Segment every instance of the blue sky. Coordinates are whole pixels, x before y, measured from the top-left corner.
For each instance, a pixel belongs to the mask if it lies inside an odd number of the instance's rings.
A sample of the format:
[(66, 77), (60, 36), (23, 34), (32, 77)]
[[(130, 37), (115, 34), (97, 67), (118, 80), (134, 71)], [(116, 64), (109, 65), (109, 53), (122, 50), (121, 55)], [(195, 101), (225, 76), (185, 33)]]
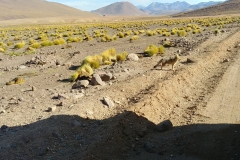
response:
[[(97, 9), (105, 6), (115, 2), (121, 2), (121, 0), (100, 0), (102, 1), (96, 0), (46, 0), (48, 1), (61, 3), (69, 6), (77, 8), (84, 11), (88, 11), (95, 10)], [(184, 1), (189, 3), (190, 4), (196, 4), (201, 2), (216, 1), (224, 1), (222, 0), (124, 0), (130, 2), (136, 6), (141, 5), (147, 6), (148, 5), (153, 2), (168, 3), (174, 2), (177, 1)]]

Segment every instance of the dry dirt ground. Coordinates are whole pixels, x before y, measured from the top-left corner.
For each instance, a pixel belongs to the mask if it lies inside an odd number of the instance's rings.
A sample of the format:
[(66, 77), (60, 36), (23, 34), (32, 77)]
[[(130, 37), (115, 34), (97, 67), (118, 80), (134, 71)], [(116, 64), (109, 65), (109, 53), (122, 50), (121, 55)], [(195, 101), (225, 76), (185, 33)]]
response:
[[(72, 48), (62, 49), (55, 46), (39, 50), (37, 54), (17, 57), (9, 57), (2, 54), (0, 64), (0, 113), (0, 159), (7, 160), (44, 159), (52, 160), (63, 159), (81, 159), (85, 160), (100, 159), (124, 159), (128, 160), (139, 159), (143, 160), (172, 159), (240, 159), (240, 75), (240, 34), (239, 25), (233, 25), (217, 36), (205, 33), (191, 37), (182, 38), (174, 37), (178, 42), (192, 46), (191, 50), (187, 50), (183, 47), (179, 47), (167, 49), (166, 57), (173, 55), (180, 49), (181, 61), (175, 66), (176, 72), (171, 71), (169, 66), (165, 66), (162, 70), (152, 67), (163, 57), (142, 57), (138, 62), (128, 61), (110, 66), (102, 67), (95, 72), (111, 72), (116, 78), (109, 81), (103, 86), (91, 86), (81, 89), (72, 89), (73, 83), (66, 82), (69, 77), (80, 64), (84, 57), (100, 53), (113, 46), (118, 52), (125, 51), (132, 53), (142, 53), (148, 44), (160, 44), (164, 38), (159, 36), (143, 38), (133, 43), (129, 43), (126, 39), (120, 39), (114, 42), (102, 43), (95, 41), (86, 42), (79, 44), (72, 44)], [(24, 76), (25, 84), (6, 86), (6, 82), (20, 75)], [(106, 95), (115, 102), (115, 106), (110, 108), (103, 104), (102, 100)], [(39, 65), (26, 63), (38, 59), (46, 61), (46, 65)], [(62, 97), (57, 95), (67, 95), (70, 97)], [(81, 99), (78, 95), (84, 95)], [(53, 111), (48, 110), (49, 106)]]

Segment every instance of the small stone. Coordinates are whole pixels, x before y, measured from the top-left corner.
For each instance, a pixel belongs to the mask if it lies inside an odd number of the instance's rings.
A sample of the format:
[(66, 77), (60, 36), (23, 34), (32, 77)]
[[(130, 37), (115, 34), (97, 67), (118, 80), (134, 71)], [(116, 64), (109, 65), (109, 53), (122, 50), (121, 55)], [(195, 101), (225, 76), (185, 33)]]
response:
[(83, 93), (78, 93), (76, 94), (75, 94), (71, 97), (74, 99), (79, 99), (85, 96), (84, 95)]
[(30, 141), (30, 139), (28, 137), (24, 136), (22, 136), (21, 139), (24, 143), (29, 143)]
[(89, 85), (89, 81), (87, 80), (79, 80), (81, 81), (77, 81), (72, 87), (72, 89), (76, 89), (84, 87), (85, 88)]
[(61, 63), (59, 60), (58, 60), (56, 60), (56, 64), (57, 66), (62, 64)]
[(3, 109), (1, 109), (0, 112), (0, 114), (6, 113), (7, 112)]
[(24, 99), (25, 98), (22, 97), (18, 98), (18, 101), (23, 101)]
[(2, 125), (1, 128), (2, 131), (7, 131), (8, 130), (8, 126), (4, 125)]
[(32, 91), (36, 91), (38, 89), (34, 86), (32, 86)]
[(75, 127), (77, 127), (81, 125), (79, 121), (75, 120), (72, 122), (72, 126)]
[(172, 122), (170, 120), (166, 120), (162, 122), (156, 126), (155, 131), (160, 132), (164, 132), (170, 130), (173, 126)]
[(187, 58), (186, 63), (194, 63), (194, 61), (189, 58)]
[(34, 106), (33, 105), (32, 109), (36, 109), (38, 107)]
[(108, 97), (104, 97), (103, 100), (106, 105), (110, 108), (114, 107), (114, 102)]
[(23, 69), (27, 68), (27, 66), (21, 65), (17, 68), (19, 69)]
[(7, 97), (5, 96), (3, 96), (2, 99), (7, 99)]
[(39, 156), (43, 156), (47, 153), (49, 149), (47, 147), (43, 147), (40, 151), (38, 155)]
[(152, 153), (156, 153), (156, 151), (154, 149), (154, 145), (148, 142), (144, 143), (144, 148), (147, 152)]
[(56, 109), (56, 106), (52, 106), (54, 107), (49, 107), (48, 110), (48, 112), (52, 112), (56, 111), (57, 107)]
[(11, 148), (17, 148), (17, 144), (13, 142), (11, 145)]
[(56, 106), (63, 106), (63, 102), (61, 102)]
[(107, 73), (105, 74), (99, 74), (99, 75), (103, 82), (104, 81), (108, 81), (112, 79), (113, 75), (111, 73)]
[(231, 52), (231, 49), (229, 48), (226, 50), (229, 52)]
[(224, 58), (223, 63), (229, 62), (229, 59), (225, 59)]

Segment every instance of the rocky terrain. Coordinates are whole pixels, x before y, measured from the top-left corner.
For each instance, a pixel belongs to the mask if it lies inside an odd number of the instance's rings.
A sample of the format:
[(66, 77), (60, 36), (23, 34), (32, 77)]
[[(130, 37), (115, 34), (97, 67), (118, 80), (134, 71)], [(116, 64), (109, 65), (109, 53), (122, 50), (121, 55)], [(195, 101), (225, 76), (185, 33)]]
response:
[[(240, 140), (239, 136), (240, 128), (240, 96), (239, 92), (240, 86), (240, 41), (239, 22), (222, 27), (220, 35), (206, 30), (201, 33), (185, 37), (173, 36), (169, 37), (155, 36), (143, 36), (137, 41), (130, 43), (128, 39), (121, 39), (111, 42), (101, 43), (95, 39), (91, 41), (79, 43), (72, 43), (71, 47), (61, 46), (52, 46), (39, 49), (36, 54), (11, 57), (5, 54), (0, 54), (0, 138), (0, 159), (18, 160), (23, 159), (81, 159), (85, 160), (114, 159), (140, 160), (151, 159), (197, 159), (240, 159)], [(119, 52), (126, 51), (130, 54), (127, 61), (115, 63), (95, 70), (95, 74), (92, 78), (70, 83), (68, 78), (80, 65), (83, 59), (88, 55), (98, 54), (112, 46)], [(146, 57), (142, 54), (148, 44), (162, 45), (166, 40), (175, 43), (174, 47), (166, 48), (165, 56)], [(153, 68), (160, 59), (174, 56), (177, 52), (182, 59), (175, 66), (176, 72), (171, 71), (171, 66), (164, 66), (162, 70), (158, 68)], [(7, 85), (5, 84), (16, 77), (23, 77), (24, 84)]]

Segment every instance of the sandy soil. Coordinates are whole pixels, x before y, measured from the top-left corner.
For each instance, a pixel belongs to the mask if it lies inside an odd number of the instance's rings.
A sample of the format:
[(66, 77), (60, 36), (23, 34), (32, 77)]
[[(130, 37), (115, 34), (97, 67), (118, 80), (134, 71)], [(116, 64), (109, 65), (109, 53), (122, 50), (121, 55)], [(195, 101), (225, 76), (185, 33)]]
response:
[[(149, 43), (158, 44), (162, 42), (163, 37), (147, 37), (133, 43), (126, 43), (126, 38), (115, 42), (103, 43), (92, 41), (79, 44), (72, 44), (72, 48), (63, 50), (55, 46), (41, 49), (36, 55), (32, 55), (16, 57), (9, 57), (1, 54), (0, 87), (1, 96), (0, 121), (0, 159), (111, 159), (225, 159), (240, 159), (240, 140), (239, 136), (240, 128), (239, 90), (240, 86), (239, 76), (240, 60), (239, 41), (240, 37), (239, 26), (235, 25), (223, 33), (217, 36), (212, 34), (186, 38), (188, 43), (195, 44), (191, 51), (186, 51), (180, 47), (167, 49), (166, 57), (174, 55), (179, 49), (183, 51), (180, 55), (182, 60), (175, 66), (176, 72), (170, 71), (171, 66), (166, 66), (161, 70), (152, 68), (161, 58), (160, 56), (154, 57), (142, 57), (138, 62), (128, 61), (118, 63), (113, 66), (102, 67), (96, 72), (111, 72), (116, 78), (107, 82), (105, 86), (90, 86), (80, 89), (72, 89), (73, 84), (66, 81), (87, 54), (98, 54), (113, 46), (118, 52), (125, 51), (132, 53), (141, 53)], [(19, 75), (23, 75), (26, 83), (19, 85), (6, 86), (5, 83)], [(101, 102), (106, 95), (114, 101), (115, 107), (109, 108)], [(44, 65), (25, 64), (36, 57), (48, 62)], [(81, 98), (75, 97), (65, 98), (57, 95), (85, 95)], [(49, 111), (48, 107), (52, 107), (55, 111)], [(191, 64), (187, 59), (193, 60)], [(57, 60), (61, 65), (56, 65)]]

